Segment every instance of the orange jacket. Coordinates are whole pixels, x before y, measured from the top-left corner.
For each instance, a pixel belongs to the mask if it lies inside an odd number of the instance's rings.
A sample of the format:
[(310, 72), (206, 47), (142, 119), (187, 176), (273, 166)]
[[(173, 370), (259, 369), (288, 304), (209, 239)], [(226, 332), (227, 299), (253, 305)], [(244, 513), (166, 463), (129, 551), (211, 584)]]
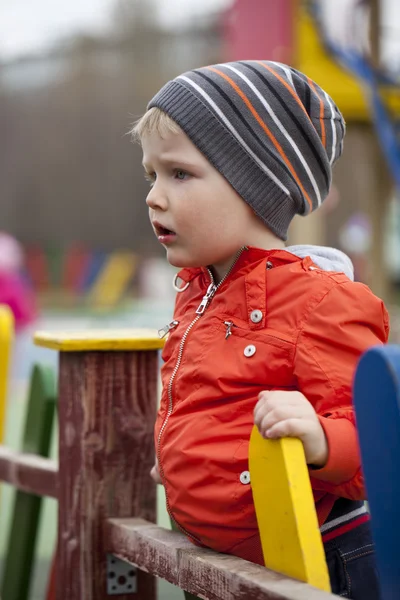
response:
[[(155, 430), (155, 440), (160, 472), (165, 487), (168, 510), (176, 522), (193, 540), (217, 551), (231, 553), (260, 563), (261, 551), (248, 471), (248, 444), (253, 422), (253, 411), (260, 391), (273, 389), (300, 390), (315, 408), (328, 439), (329, 457), (325, 468), (309, 472), (320, 524), (324, 522), (337, 498), (363, 499), (364, 490), (352, 404), (352, 379), (359, 356), (367, 347), (388, 341), (388, 318), (383, 303), (364, 285), (350, 281), (343, 273), (322, 271), (309, 257), (302, 259), (284, 250), (266, 251), (254, 248), (245, 248), (229, 274), (216, 290), (210, 284), (210, 272), (204, 268), (182, 270), (179, 275), (187, 287), (177, 298), (174, 317), (163, 353), (164, 364), (162, 370), (163, 393)], [(204, 298), (207, 290), (211, 298)]]

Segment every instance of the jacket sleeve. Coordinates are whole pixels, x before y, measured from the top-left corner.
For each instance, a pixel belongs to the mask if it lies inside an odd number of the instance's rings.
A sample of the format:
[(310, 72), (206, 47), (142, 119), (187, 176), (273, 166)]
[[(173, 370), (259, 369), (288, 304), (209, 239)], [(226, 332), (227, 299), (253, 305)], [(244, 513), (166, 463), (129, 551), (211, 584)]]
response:
[(365, 494), (352, 399), (352, 386), (357, 363), (362, 353), (369, 347), (387, 342), (388, 332), (388, 315), (382, 301), (373, 295), (366, 286), (348, 281), (334, 286), (311, 311), (299, 334), (296, 348), (294, 369), (300, 391), (305, 395), (315, 408), (327, 438), (329, 451), (327, 464), (323, 468), (310, 470), (313, 489), (329, 492), (339, 496), (354, 499), (364, 499)]

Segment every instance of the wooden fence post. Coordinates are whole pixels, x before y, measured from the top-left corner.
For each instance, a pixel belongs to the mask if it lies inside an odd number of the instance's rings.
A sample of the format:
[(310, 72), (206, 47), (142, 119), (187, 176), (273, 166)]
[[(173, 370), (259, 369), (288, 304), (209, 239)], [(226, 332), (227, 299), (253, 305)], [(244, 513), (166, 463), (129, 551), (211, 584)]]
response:
[[(57, 563), (57, 600), (105, 600), (109, 597), (106, 586), (106, 560), (105, 519), (112, 517), (139, 517), (156, 522), (156, 489), (148, 473), (154, 462), (153, 428), (156, 412), (158, 369), (157, 350), (163, 345), (153, 332), (105, 331), (99, 333), (87, 331), (87, 336), (68, 334), (36, 334), (35, 339), (36, 344), (60, 350), (59, 395), (59, 509)], [(155, 579), (145, 572), (138, 572), (136, 600), (156, 600)], [(128, 593), (117, 596), (122, 600), (129, 600), (133, 596)]]

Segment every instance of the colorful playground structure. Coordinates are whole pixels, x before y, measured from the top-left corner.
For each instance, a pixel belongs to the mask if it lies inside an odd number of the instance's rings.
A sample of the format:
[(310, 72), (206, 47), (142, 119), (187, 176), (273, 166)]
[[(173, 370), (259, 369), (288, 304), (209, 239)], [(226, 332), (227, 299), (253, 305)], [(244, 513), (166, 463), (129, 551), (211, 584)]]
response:
[(4, 435), (5, 417), (5, 413), (7, 398), (7, 389), (8, 373), (10, 358), (10, 353), (14, 335), (14, 321), (12, 313), (8, 306), (4, 306), (0, 305), (0, 443), (2, 443)]
[[(164, 578), (186, 591), (209, 600), (275, 599), (288, 600), (323, 600), (336, 597), (329, 592), (329, 581), (302, 444), (296, 439), (264, 440), (254, 428), (249, 447), (249, 467), (266, 568), (236, 558), (193, 546), (182, 534), (156, 526), (156, 489), (148, 474), (154, 460), (153, 427), (157, 407), (158, 351), (163, 345), (155, 332), (146, 330), (69, 333), (36, 333), (35, 343), (59, 352), (60, 365), (57, 393), (53, 375), (39, 366), (34, 369), (22, 453), (14, 452), (0, 445), (0, 479), (18, 488), (2, 590), (3, 600), (27, 599), (41, 496), (58, 498), (58, 547), (47, 595), (47, 600), (102, 600), (114, 595), (125, 599), (156, 600), (155, 576)], [(393, 600), (399, 597), (397, 503), (398, 481), (395, 464), (400, 448), (400, 348), (390, 347), (369, 350), (360, 361), (355, 384), (355, 402), (383, 596), (383, 600)], [(49, 438), (57, 396), (59, 427), (59, 464), (48, 458)], [(10, 321), (7, 330), (1, 329), (0, 352), (10, 346), (12, 326)], [(265, 486), (266, 465), (276, 493), (271, 496)]]
[(91, 250), (80, 244), (74, 244), (65, 249), (59, 248), (47, 248), (37, 245), (30, 245), (25, 247), (25, 268), (24, 275), (39, 299), (41, 305), (64, 308), (70, 308), (86, 306), (96, 309), (111, 309), (117, 306), (133, 293), (132, 288), (137, 269), (137, 257), (132, 251), (120, 249), (109, 252), (98, 250)]

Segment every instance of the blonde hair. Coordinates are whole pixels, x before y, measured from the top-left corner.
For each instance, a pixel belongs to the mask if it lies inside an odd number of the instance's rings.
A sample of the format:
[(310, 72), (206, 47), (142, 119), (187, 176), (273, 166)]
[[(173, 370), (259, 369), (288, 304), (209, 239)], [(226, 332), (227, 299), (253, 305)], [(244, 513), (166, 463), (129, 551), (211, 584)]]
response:
[(181, 130), (177, 123), (170, 118), (166, 113), (157, 107), (152, 107), (135, 123), (129, 133), (132, 135), (133, 140), (140, 143), (143, 137), (152, 133), (157, 133), (161, 138), (165, 137), (169, 132), (175, 134), (181, 132)]

